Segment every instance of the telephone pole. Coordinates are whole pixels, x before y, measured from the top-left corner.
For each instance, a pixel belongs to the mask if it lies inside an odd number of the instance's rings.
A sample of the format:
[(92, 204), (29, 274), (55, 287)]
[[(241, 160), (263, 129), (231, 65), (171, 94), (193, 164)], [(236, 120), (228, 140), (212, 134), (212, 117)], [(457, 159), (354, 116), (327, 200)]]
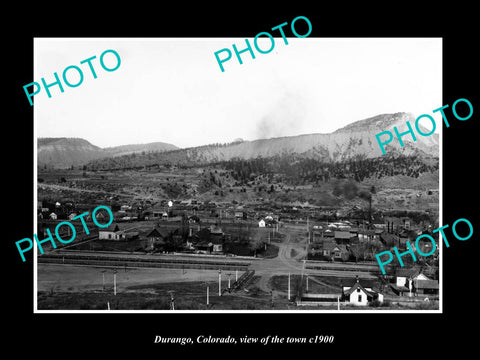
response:
[(115, 269), (114, 271), (114, 294), (116, 297), (116, 275), (117, 271)]
[(290, 273), (288, 273), (288, 300), (290, 300)]
[(219, 269), (219, 280), (218, 291), (220, 297), (221, 295), (221, 269)]

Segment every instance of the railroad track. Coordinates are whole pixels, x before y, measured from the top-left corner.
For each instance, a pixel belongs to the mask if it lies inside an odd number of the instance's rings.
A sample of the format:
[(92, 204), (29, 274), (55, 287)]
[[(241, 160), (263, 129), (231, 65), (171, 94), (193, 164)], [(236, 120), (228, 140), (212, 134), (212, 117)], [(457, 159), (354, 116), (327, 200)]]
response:
[(73, 265), (83, 265), (102, 266), (128, 268), (134, 267), (192, 269), (210, 269), (235, 270), (246, 271), (250, 263), (243, 261), (232, 261), (223, 259), (220, 261), (205, 259), (178, 259), (158, 257), (144, 257), (136, 255), (129, 256), (125, 255), (119, 256), (114, 254), (110, 255), (105, 254), (99, 255), (94, 254), (54, 253), (46, 253), (37, 257), (38, 263), (70, 264)]

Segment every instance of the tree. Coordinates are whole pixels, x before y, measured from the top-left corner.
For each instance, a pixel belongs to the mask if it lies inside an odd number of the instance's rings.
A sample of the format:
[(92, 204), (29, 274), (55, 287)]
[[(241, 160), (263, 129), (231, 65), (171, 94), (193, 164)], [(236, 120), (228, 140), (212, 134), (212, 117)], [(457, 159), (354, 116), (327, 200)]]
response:
[(263, 247), (264, 242), (259, 232), (256, 232), (254, 236), (252, 238), (249, 243), (249, 249), (253, 251), (254, 251), (254, 256), (256, 256), (258, 250)]
[(350, 252), (353, 256), (355, 258), (355, 262), (356, 262), (363, 259), (364, 252), (363, 251), (363, 245), (359, 243), (360, 244), (355, 244), (350, 247)]

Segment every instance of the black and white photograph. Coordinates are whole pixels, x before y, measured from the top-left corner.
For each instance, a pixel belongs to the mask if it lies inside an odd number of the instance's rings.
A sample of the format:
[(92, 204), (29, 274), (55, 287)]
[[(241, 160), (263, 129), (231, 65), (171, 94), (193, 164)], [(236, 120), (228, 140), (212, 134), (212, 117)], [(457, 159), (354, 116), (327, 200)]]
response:
[(431, 6), (425, 4), (309, 3), (288, 4), (182, 4), (177, 8), (163, 3), (103, 4), (55, 7), (51, 4), (30, 4), (21, 10), (6, 10), (4, 53), (4, 155), (2, 165), (3, 203), (2, 282), (6, 353), (43, 357), (156, 358), (189, 356), (271, 358), (276, 355), (325, 359), (351, 357), (435, 357), (454, 347), (469, 355), (475, 348), (475, 332), (466, 327), (475, 320), (479, 225), (477, 206), (478, 188), (476, 176), (478, 98), (474, 7), (461, 3)]

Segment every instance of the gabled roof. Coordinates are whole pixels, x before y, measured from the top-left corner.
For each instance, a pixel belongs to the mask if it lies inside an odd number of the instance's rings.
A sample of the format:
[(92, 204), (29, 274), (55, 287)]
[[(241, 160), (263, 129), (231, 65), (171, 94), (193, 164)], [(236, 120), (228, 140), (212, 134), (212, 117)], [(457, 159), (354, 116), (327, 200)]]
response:
[(323, 239), (323, 241), (321, 243), (321, 248), (325, 250), (330, 250), (337, 246), (336, 242), (332, 239)]
[(388, 233), (381, 233), (380, 235), (381, 239), (385, 240), (387, 242), (395, 242), (399, 240), (399, 237), (397, 235)]
[(149, 238), (153, 237), (164, 238), (168, 236), (167, 232), (163, 230), (155, 228), (154, 228), (145, 236)]
[(216, 225), (211, 225), (213, 226), (210, 226), (209, 230), (211, 234), (222, 234), (223, 236), (223, 231), (220, 227)]
[(350, 295), (352, 293), (358, 289), (356, 288), (360, 288), (361, 292), (362, 291), (369, 296), (373, 296), (374, 294), (374, 292), (366, 290), (359, 282), (356, 282), (354, 285), (347, 290), (344, 290), (344, 294), (346, 295)]
[[(365, 288), (369, 288), (373, 289), (378, 288), (378, 280), (376, 279), (371, 279), (361, 278), (363, 279), (359, 279), (359, 281), (362, 285)], [(348, 279), (342, 279), (342, 284), (345, 288), (346, 287), (352, 286), (357, 282), (355, 278), (350, 278)]]
[(335, 238), (342, 239), (349, 239), (355, 236), (348, 231), (335, 231)]
[(345, 245), (340, 244), (340, 245), (333, 241), (325, 241), (323, 244), (323, 248), (321, 249), (326, 250), (333, 251), (336, 249), (344, 253), (348, 251)]

